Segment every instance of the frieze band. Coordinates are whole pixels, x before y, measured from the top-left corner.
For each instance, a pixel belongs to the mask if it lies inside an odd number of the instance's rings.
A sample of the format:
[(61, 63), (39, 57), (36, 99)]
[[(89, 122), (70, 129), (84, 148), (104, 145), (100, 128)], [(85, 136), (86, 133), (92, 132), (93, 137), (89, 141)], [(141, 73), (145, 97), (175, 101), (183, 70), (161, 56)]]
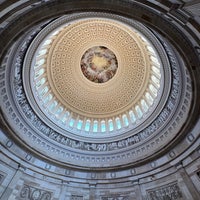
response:
[[(49, 127), (36, 115), (34, 111), (29, 104), (24, 92), (21, 73), (22, 69), (23, 59), (28, 47), (35, 36), (38, 32), (34, 32), (32, 35), (25, 39), (24, 43), (16, 53), (15, 60), (12, 61), (14, 65), (14, 69), (12, 69), (15, 74), (12, 87), (14, 91), (15, 95), (13, 96), (23, 114), (29, 122), (31, 126), (38, 130), (39, 133), (42, 133), (46, 136), (63, 145), (72, 149), (77, 149), (77, 150), (106, 152), (113, 151), (120, 149), (124, 149), (130, 147), (135, 148), (139, 142), (146, 140), (154, 134), (162, 129), (168, 122), (172, 115), (176, 110), (179, 101), (180, 95), (180, 90), (182, 90), (180, 83), (181, 82), (179, 72), (176, 60), (171, 52), (165, 47), (165, 49), (168, 55), (172, 70), (172, 85), (170, 94), (166, 104), (162, 111), (154, 121), (146, 128), (142, 131), (132, 136), (128, 137), (124, 139), (111, 142), (103, 143), (92, 143), (75, 140), (61, 134), (57, 132)], [(30, 135), (35, 135), (31, 133), (31, 128), (23, 126), (16, 114), (14, 113), (14, 109), (12, 108), (12, 104), (8, 97), (7, 93), (10, 93), (9, 88), (5, 88), (5, 63), (1, 67), (1, 75), (4, 79), (0, 83), (1, 88), (2, 100), (8, 112), (12, 119), (14, 119), (16, 124), (19, 124), (19, 128), (22, 129), (25, 134)], [(190, 105), (191, 99), (191, 83), (187, 82), (186, 94), (183, 99), (184, 99), (182, 111), (178, 113), (183, 118), (184, 113), (188, 111)], [(174, 128), (172, 124), (168, 128), (169, 131)], [(76, 159), (76, 156), (71, 156), (70, 159)], [(189, 75), (184, 75), (188, 77), (187, 80), (190, 81)], [(107, 160), (102, 158), (102, 162)], [(10, 70), (7, 67), (6, 70)], [(66, 156), (69, 154), (67, 152)]]

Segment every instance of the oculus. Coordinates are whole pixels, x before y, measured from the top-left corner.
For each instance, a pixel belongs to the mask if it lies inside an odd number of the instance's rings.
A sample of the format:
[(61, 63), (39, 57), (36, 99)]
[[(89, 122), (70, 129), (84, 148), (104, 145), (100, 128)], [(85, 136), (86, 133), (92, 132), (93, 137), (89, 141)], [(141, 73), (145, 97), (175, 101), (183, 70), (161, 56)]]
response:
[(104, 46), (97, 46), (90, 48), (86, 51), (82, 57), (81, 62), (81, 68), (82, 72), (87, 79), (93, 82), (98, 83), (104, 83), (108, 81), (113, 78), (116, 73), (118, 66), (118, 64), (117, 59), (115, 55), (111, 50)]

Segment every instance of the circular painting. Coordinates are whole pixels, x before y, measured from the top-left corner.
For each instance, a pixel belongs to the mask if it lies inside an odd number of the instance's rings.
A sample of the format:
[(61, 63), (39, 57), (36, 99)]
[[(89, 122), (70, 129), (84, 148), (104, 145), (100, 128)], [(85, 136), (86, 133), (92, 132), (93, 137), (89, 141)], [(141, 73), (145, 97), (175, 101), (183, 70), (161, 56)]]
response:
[(96, 46), (87, 50), (82, 57), (81, 62), (81, 68), (82, 72), (87, 79), (95, 83), (104, 83), (108, 81), (113, 78), (113, 77), (116, 73), (118, 67), (118, 63), (115, 55), (111, 50), (106, 47), (102, 46)]

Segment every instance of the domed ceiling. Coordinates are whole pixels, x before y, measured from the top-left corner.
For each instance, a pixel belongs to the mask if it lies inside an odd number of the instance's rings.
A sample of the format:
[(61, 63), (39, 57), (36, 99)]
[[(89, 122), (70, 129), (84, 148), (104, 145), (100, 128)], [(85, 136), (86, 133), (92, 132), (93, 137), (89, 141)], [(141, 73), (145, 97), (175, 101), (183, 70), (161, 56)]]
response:
[[(105, 14), (90, 13), (89, 16), (80, 13), (78, 20), (76, 16), (67, 16), (57, 20), (49, 25), (46, 30), (62, 21), (63, 25), (50, 32), (43, 40), (32, 56), (32, 62), (27, 62), (31, 59), (28, 53), (24, 69), (25, 89), (31, 81), (31, 87), (27, 89), (27, 93), (32, 90), (37, 104), (47, 117), (57, 125), (67, 131), (93, 138), (103, 138), (126, 132), (137, 127), (150, 116), (158, 105), (163, 92), (164, 82), (164, 76), (170, 77), (169, 71), (164, 75), (163, 65), (159, 56), (152, 43), (159, 44), (155, 38), (151, 43), (142, 32), (133, 27), (138, 26), (145, 33), (153, 38), (153, 35), (144, 27), (140, 23), (132, 22), (132, 26), (124, 23), (125, 19), (107, 14), (107, 19)], [(36, 38), (32, 45), (35, 46), (38, 40), (41, 41), (43, 30)], [(28, 66), (31, 66), (30, 71), (30, 82), (26, 71)], [(165, 57), (163, 62), (167, 62)]]
[[(184, 64), (180, 67), (179, 57), (170, 46), (157, 32), (153, 31), (139, 22), (118, 15), (99, 12), (81, 12), (74, 14), (65, 15), (49, 23), (41, 29), (35, 30), (32, 35), (24, 38), (14, 55), (13, 68), (7, 68), (7, 74), (11, 73), (11, 87), (9, 88), (14, 106), (10, 112), (6, 111), (8, 120), (12, 121), (12, 116), (16, 116), (19, 121), (26, 121), (26, 123), (17, 125), (13, 127), (19, 140), (41, 154), (55, 161), (66, 165), (87, 168), (107, 168), (133, 165), (154, 156), (173, 141), (185, 121), (189, 111), (192, 97), (190, 76)], [(31, 141), (37, 141), (34, 145)]]
[(104, 1), (94, 0), (61, 0), (7, 1), (0, 1), (0, 199), (41, 200), (69, 199), (74, 200), (151, 200), (160, 199), (195, 200), (200, 199), (200, 103), (200, 78), (200, 53), (199, 14), (198, 9), (200, 5), (199, 1), (189, 0), (142, 1), (138, 0), (108, 0)]

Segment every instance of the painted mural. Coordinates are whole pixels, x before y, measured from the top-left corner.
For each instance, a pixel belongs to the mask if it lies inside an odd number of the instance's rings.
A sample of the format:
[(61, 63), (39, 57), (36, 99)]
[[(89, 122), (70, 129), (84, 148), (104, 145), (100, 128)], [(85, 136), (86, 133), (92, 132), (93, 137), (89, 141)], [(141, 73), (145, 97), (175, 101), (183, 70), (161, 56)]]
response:
[(118, 63), (115, 55), (111, 50), (106, 47), (102, 46), (96, 46), (87, 50), (82, 57), (81, 62), (81, 69), (85, 77), (89, 80), (95, 83), (104, 83), (108, 81), (113, 78), (113, 77), (116, 73), (118, 67)]

